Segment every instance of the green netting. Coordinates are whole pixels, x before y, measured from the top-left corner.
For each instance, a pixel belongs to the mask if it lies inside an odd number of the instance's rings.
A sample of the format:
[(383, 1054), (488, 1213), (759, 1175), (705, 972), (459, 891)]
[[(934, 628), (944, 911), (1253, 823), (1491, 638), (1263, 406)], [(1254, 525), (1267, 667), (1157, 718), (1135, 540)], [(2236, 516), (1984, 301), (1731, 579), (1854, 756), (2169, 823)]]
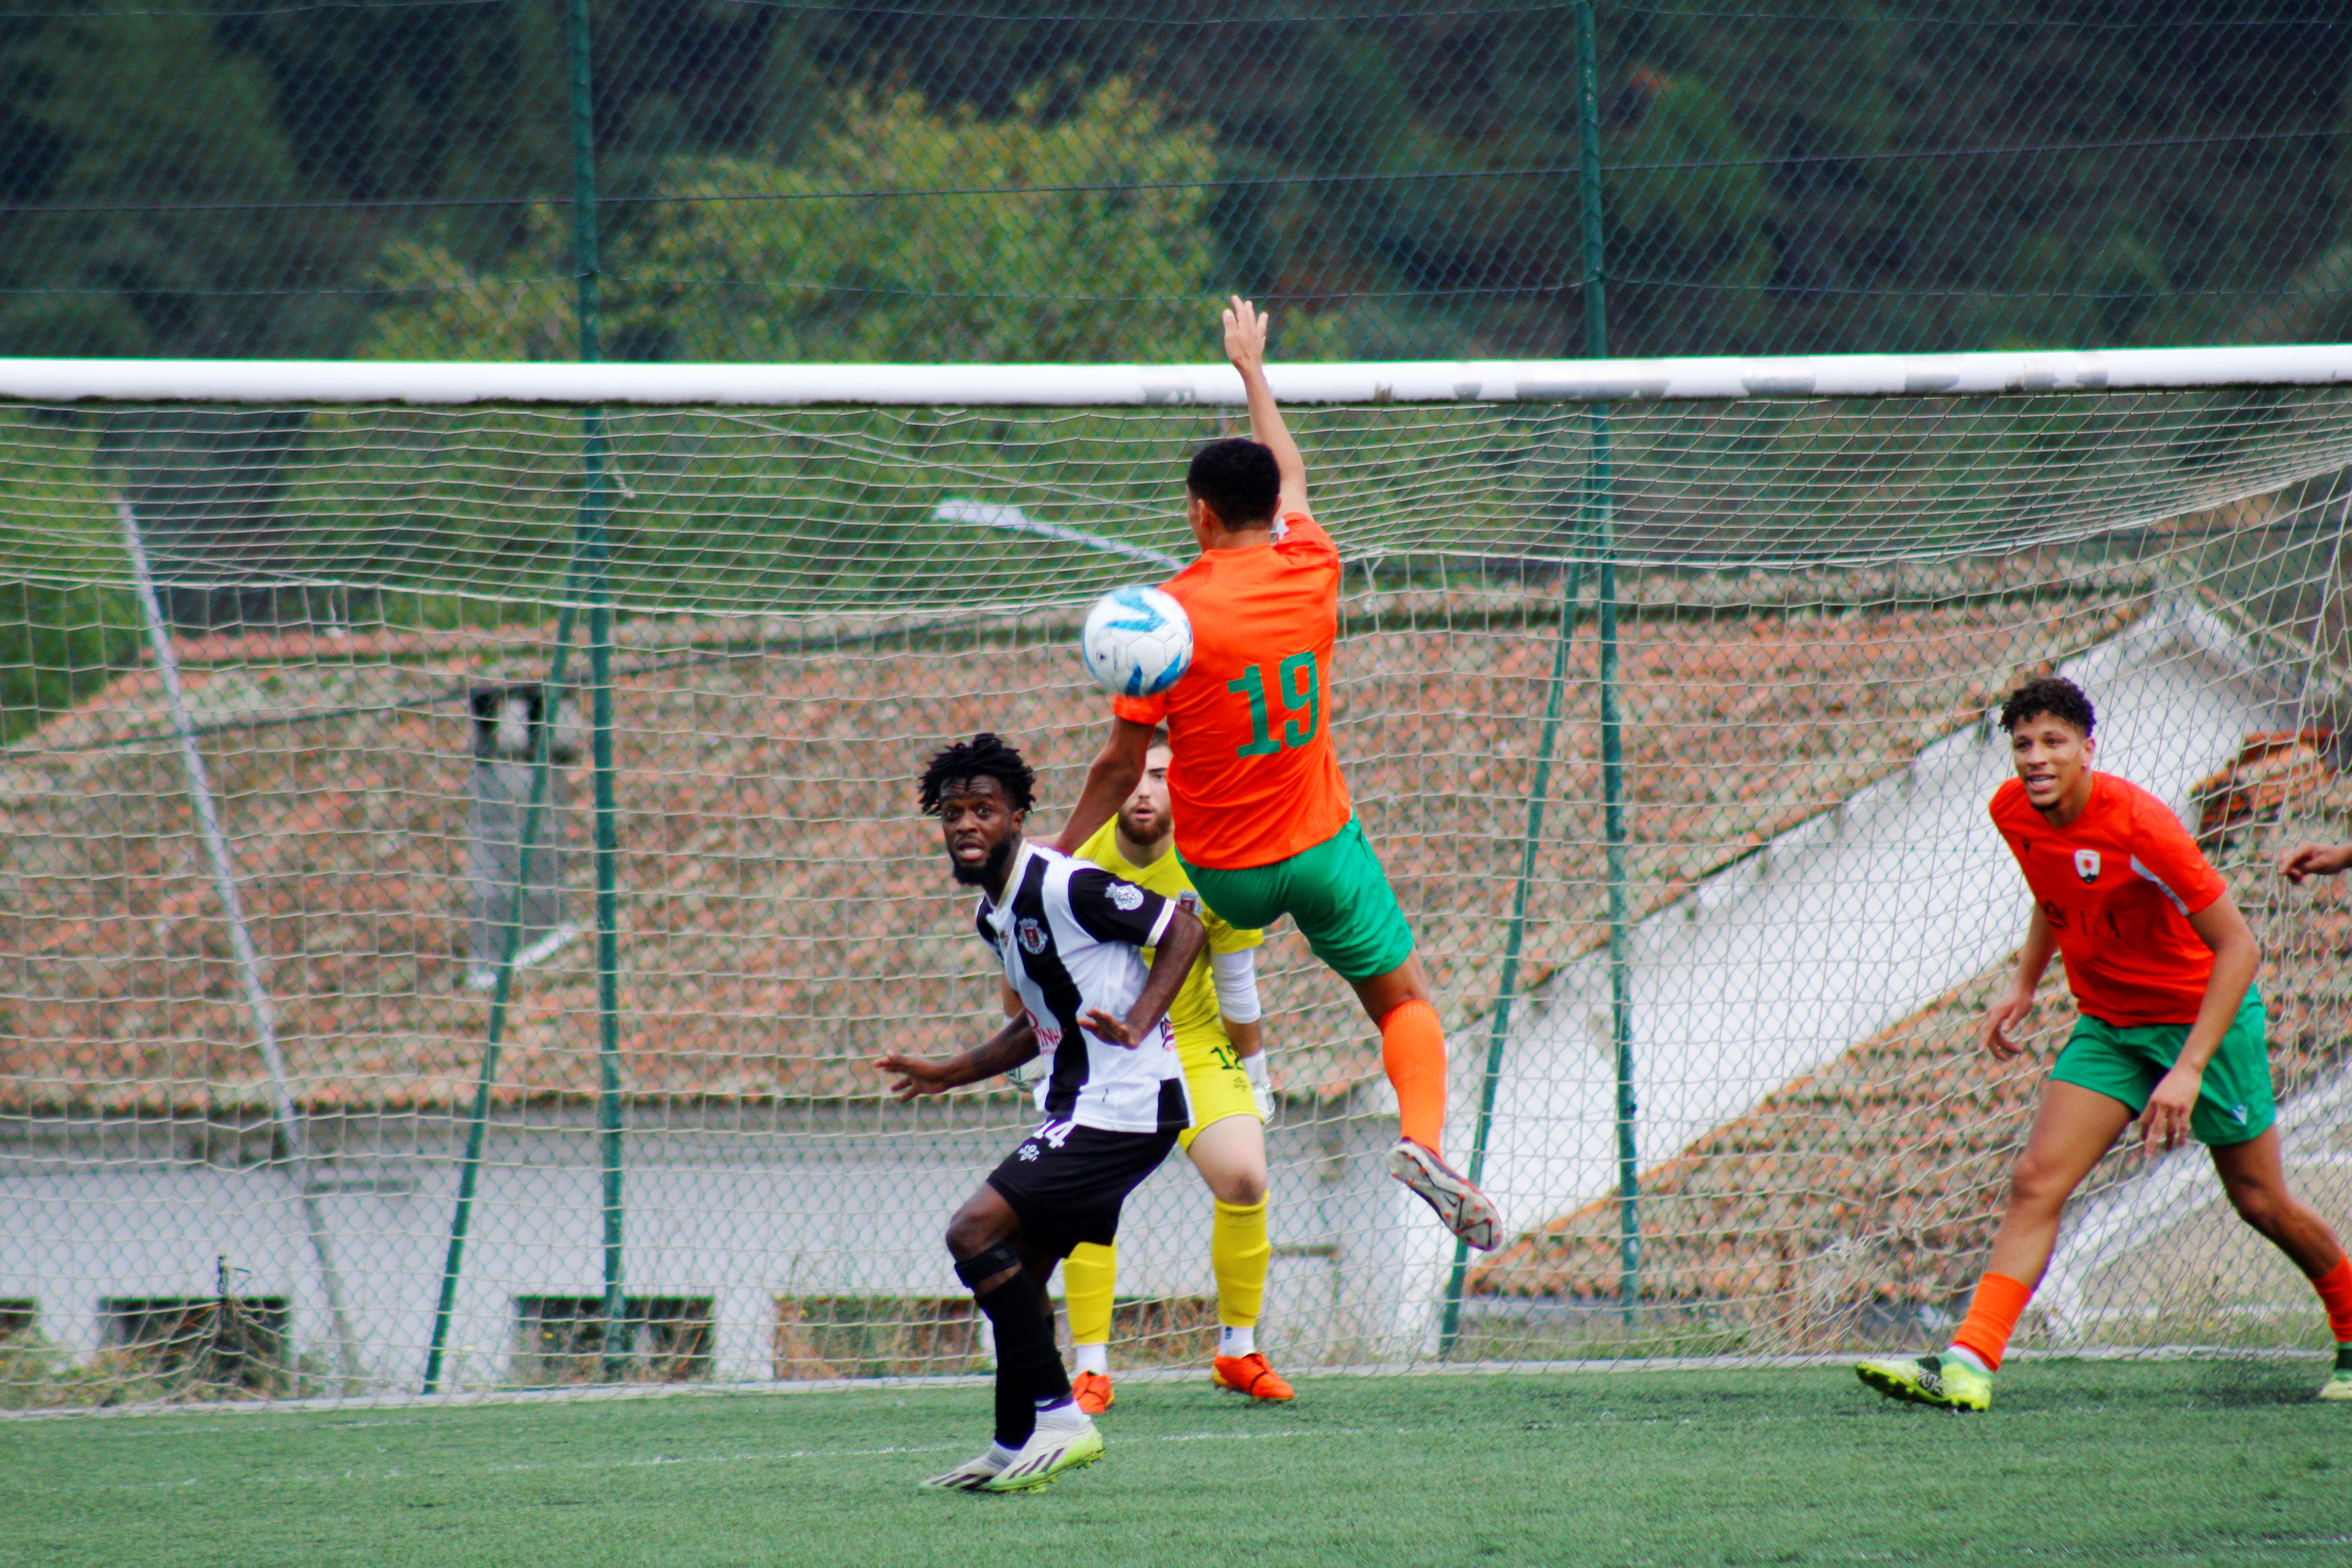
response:
[[(879, 1101), (871, 1055), (971, 1039), (994, 994), (908, 786), (945, 737), (999, 729), (1039, 761), (1049, 816), (1073, 798), (1103, 720), (1069, 647), (1087, 600), (1181, 558), (1181, 461), (1235, 420), (1208, 408), (451, 410), (216, 404), (0, 410), (0, 1403), (968, 1371), (988, 1347), (935, 1242), (940, 1222), (1026, 1118), (1005, 1088), (908, 1111)], [(1237, 290), (1271, 306), (1286, 361), (1967, 351), (2325, 341), (2344, 335), (2347, 25), (2326, 13), (2217, 5), (1223, 6), (685, 4), (673, 0), (121, 1), (17, 11), (0, 25), (0, 355), (321, 359), (1172, 363), (1213, 353), (1213, 303)], [(2259, 388), (2029, 397), (1302, 409), (1317, 508), (1348, 553), (1334, 719), (1358, 804), (1421, 936), (1455, 1051), (1455, 1147), (1480, 1146), (1515, 1238), (1465, 1268), (1378, 1170), (1391, 1119), (1368, 1026), (1288, 931), (1269, 953), (1276, 1250), (1265, 1341), (1285, 1365), (1934, 1344), (1969, 1283), (2038, 1080), (1975, 1061), (1969, 1034), (2025, 913), (1981, 806), (2003, 763), (1983, 714), (2022, 672), (2065, 668), (2101, 701), (2108, 764), (2161, 794), (2199, 834), (2262, 934), (2290, 1170), (2339, 1219), (2343, 910), (2336, 893), (2282, 890), (2264, 858), (2296, 837), (2345, 837), (2344, 394)], [(2030, 1343), (2315, 1343), (2309, 1295), (2188, 1163), (2114, 1157), (2097, 1174), (2025, 1331)], [(1171, 1168), (1130, 1214), (1118, 1363), (1194, 1360), (1213, 1316), (1203, 1194)], [(448, 1250), (463, 1169), (478, 1171), (462, 1268)], [(151, 623), (126, 530), (152, 565)]]
[[(877, 1053), (960, 1048), (990, 1028), (996, 987), (910, 786), (942, 740), (995, 729), (1038, 762), (1045, 821), (1070, 804), (1105, 723), (1073, 644), (1087, 602), (1186, 552), (1174, 488), (1188, 449), (1228, 423), (1201, 408), (611, 412), (603, 421), (614, 617), (599, 677), (580, 418), (563, 412), (194, 408), (11, 414), (7, 537), (26, 560), (16, 738), (1, 752), (0, 1125), (8, 1134), (0, 1290), (27, 1338), (7, 1395), (20, 1401), (413, 1390), (423, 1382), (446, 1277), (439, 1388), (969, 1371), (988, 1350), (936, 1239), (940, 1222), (1030, 1114), (1004, 1083), (908, 1110), (884, 1102)], [(2023, 672), (2065, 669), (2102, 705), (2102, 763), (2159, 792), (2197, 831), (2259, 927), (2291, 1171), (2326, 1205), (2343, 1195), (2327, 1134), (2345, 1090), (2339, 895), (2285, 890), (2266, 858), (2296, 837), (2345, 837), (2344, 395), (2287, 391), (1661, 405), (1615, 411), (1604, 487), (1589, 410), (1490, 405), (1300, 409), (1316, 504), (1348, 556), (1332, 720), (1357, 805), (1414, 923), (1454, 1050), (1454, 1148), (1478, 1147), (1513, 1239), (1457, 1274), (1448, 1241), (1380, 1167), (1394, 1123), (1369, 1025), (1286, 926), (1266, 957), (1276, 1256), (1264, 1340), (1285, 1365), (1696, 1352), (1773, 1354), (1937, 1342), (1971, 1282), (2040, 1079), (1974, 1056), (1973, 1020), (2023, 929), (2024, 898), (1982, 807), (2008, 764), (1985, 713)], [(2027, 1343), (2296, 1345), (2323, 1331), (2300, 1277), (2225, 1212), (2199, 1159), (2103, 1164), (2025, 1331)], [(1146, 1186), (1123, 1229), (1118, 1365), (1189, 1362), (1214, 1320), (1205, 1194), (1180, 1163)], [(613, 1004), (599, 999), (593, 720), (610, 693)], [(190, 479), (175, 435), (195, 426), (268, 451), (268, 481)], [(138, 531), (173, 632), (176, 705), (137, 610), (125, 529)], [(242, 964), (181, 735), (199, 756), (255, 960)], [(451, 1217), (468, 1167), (467, 1252), (449, 1271)], [(2054, 978), (2034, 1037), (2046, 1049), (2067, 1021)], [(1622, 882), (1610, 877), (1610, 796), (1622, 801)], [(1624, 1026), (1612, 1007), (1612, 928), (1623, 932)], [(1633, 1268), (1617, 1151), (1633, 1150)], [(1623, 716), (1613, 784), (1602, 696)]]
[[(1210, 348), (1197, 306), (1235, 289), (1276, 304), (1293, 357), (1552, 356), (1583, 348), (1575, 4), (1496, 0), (1431, 5), (1011, 0), (992, 5), (590, 0), (587, 21), (610, 353), (619, 358), (1191, 360)], [(1840, 352), (2327, 340), (2343, 334), (2341, 202), (2351, 33), (2325, 6), (2085, 0), (1901, 5), (1593, 4), (1612, 342), (1625, 353)], [(0, 353), (150, 355), (570, 357), (573, 140), (564, 0), (415, 0), (322, 7), (263, 0), (58, 0), (11, 17), (0, 68)]]
[[(814, 616), (989, 614), (1081, 603), (1173, 557), (1169, 524), (1190, 450), (1239, 425), (1219, 410), (902, 409), (607, 412), (591, 437), (572, 412), (358, 408), (304, 411), (195, 408), (141, 410), (17, 409), (1, 416), (0, 479), (12, 493), (0, 545), (31, 574), (123, 583), (117, 492), (140, 513), (161, 579), (186, 601), (181, 616), (303, 619), (311, 595), (415, 599), (404, 615), (466, 618), (466, 601), (562, 597), (590, 441), (603, 452), (596, 499), (610, 520), (613, 594), (629, 610)], [(2332, 472), (2347, 460), (2343, 393), (2298, 388), (2181, 394), (1645, 405), (1612, 419), (1612, 550), (1625, 563), (1680, 569), (1851, 567), (1997, 552), (2139, 529)], [(1600, 540), (1582, 500), (1592, 437), (1590, 416), (1570, 406), (1300, 409), (1293, 422), (1314, 453), (1317, 510), (1347, 536), (1357, 571), (1413, 577), (1499, 559), (1553, 565), (1592, 553)]]

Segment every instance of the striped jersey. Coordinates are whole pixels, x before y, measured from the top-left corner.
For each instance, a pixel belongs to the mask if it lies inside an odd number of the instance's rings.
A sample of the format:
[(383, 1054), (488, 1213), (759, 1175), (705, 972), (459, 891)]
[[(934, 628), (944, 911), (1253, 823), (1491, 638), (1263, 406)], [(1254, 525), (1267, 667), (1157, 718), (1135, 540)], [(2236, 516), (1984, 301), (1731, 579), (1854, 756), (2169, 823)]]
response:
[(1052, 849), (1024, 841), (1008, 876), (1002, 904), (982, 892), (974, 913), (976, 932), (994, 950), (1051, 1065), (1036, 1085), (1036, 1104), (1047, 1118), (1106, 1131), (1145, 1133), (1184, 1129), (1191, 1124), (1190, 1104), (1171, 1026), (1164, 1020), (1132, 1048), (1099, 1039), (1079, 1025), (1080, 1015), (1094, 1008), (1122, 1018), (1141, 993), (1149, 970), (1139, 950), (1158, 943), (1177, 907), (1175, 902)]

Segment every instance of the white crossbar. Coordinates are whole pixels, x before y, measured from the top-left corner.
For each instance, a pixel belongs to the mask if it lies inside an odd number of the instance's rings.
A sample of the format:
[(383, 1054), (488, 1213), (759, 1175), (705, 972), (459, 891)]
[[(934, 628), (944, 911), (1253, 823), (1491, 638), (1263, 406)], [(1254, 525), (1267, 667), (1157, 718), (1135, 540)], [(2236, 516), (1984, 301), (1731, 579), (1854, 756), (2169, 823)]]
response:
[[(1063, 406), (1241, 405), (1239, 376), (1225, 364), (1170, 365), (562, 363), (0, 358), (0, 401), (28, 403), (473, 405), (499, 405), (776, 407), (800, 405)], [(2352, 343), (2290, 346), (1766, 358), (1356, 363), (1274, 365), (1269, 374), (1278, 397), (1290, 404), (1630, 402), (2012, 395), (2352, 384)]]

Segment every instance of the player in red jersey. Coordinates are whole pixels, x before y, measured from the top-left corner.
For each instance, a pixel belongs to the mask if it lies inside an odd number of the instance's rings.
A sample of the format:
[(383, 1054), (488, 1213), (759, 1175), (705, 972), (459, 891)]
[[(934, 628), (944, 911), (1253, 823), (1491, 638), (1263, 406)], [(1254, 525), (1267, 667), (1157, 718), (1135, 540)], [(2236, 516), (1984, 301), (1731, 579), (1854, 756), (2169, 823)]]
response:
[(2326, 1222), (2287, 1187), (2274, 1118), (2255, 939), (2221, 879), (2164, 803), (2119, 777), (2093, 771), (2095, 710), (2073, 681), (2047, 677), (2026, 683), (2002, 707), (2017, 777), (1997, 790), (1990, 812), (2022, 870), (2036, 904), (2012, 984), (1985, 1016), (1979, 1038), (1994, 1059), (2012, 1059), (2022, 1048), (2009, 1034), (2032, 1008), (2036, 985), (2053, 952), (2061, 957), (2080, 1016), (2057, 1059), (2012, 1180), (2008, 1204), (1967, 1318), (1941, 1355), (1860, 1363), (1862, 1381), (1891, 1396), (1957, 1410), (1984, 1410), (2009, 1338), (2053, 1252), (2064, 1202), (2137, 1115), (2144, 1147), (2171, 1149), (2189, 1137), (2206, 1145), (2234, 1209), (2314, 1281), (2338, 1343), (2338, 1369), (2322, 1397), (2352, 1398), (2352, 1263)]
[(1402, 1135), (1389, 1154), (1389, 1169), (1469, 1246), (1487, 1249), (1500, 1240), (1500, 1217), (1486, 1196), (1449, 1167), (1440, 1155), (1447, 1083), (1445, 1041), (1410, 927), (1354, 813), (1328, 731), (1341, 557), (1329, 535), (1308, 516), (1305, 462), (1285, 425), (1264, 373), (1266, 319), (1237, 297), (1223, 316), (1227, 355), (1244, 378), (1255, 440), (1221, 439), (1195, 453), (1187, 474), (1187, 518), (1202, 554), (1163, 587), (1185, 607), (1193, 631), (1193, 659), (1175, 687), (1153, 698), (1116, 698), (1111, 732), (1058, 843), (1073, 853), (1112, 817), (1140, 779), (1155, 725), (1169, 729), (1176, 853), (1205, 904), (1235, 927), (1263, 929), (1287, 913), (1319, 957), (1349, 983), (1381, 1033), (1383, 1067), (1399, 1100)]

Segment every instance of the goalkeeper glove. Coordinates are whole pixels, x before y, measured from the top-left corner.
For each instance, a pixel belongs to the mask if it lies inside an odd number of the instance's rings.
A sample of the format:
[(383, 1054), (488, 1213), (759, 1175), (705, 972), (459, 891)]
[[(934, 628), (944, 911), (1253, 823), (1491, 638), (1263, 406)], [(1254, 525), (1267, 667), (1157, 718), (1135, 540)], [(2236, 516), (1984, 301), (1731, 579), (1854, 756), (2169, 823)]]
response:
[(1270, 1122), (1274, 1120), (1275, 1107), (1265, 1055), (1262, 1052), (1242, 1058), (1242, 1067), (1250, 1082), (1254, 1098), (1262, 1119)]

